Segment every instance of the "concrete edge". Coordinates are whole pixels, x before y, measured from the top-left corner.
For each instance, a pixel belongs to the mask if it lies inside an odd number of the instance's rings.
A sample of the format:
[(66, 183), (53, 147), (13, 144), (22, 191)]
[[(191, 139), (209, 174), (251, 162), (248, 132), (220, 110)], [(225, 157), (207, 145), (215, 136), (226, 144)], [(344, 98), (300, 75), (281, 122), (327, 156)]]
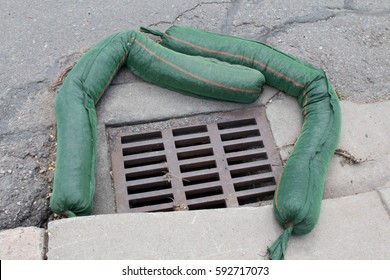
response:
[(381, 201), (382, 201), (383, 205), (387, 212), (390, 219), (390, 181), (388, 181), (386, 185), (382, 188), (377, 188), (377, 192), (380, 197)]
[(42, 260), (46, 259), (47, 244), (48, 240), (44, 229), (35, 227), (19, 227), (13, 229), (5, 230), (0, 232), (0, 259), (5, 260)]

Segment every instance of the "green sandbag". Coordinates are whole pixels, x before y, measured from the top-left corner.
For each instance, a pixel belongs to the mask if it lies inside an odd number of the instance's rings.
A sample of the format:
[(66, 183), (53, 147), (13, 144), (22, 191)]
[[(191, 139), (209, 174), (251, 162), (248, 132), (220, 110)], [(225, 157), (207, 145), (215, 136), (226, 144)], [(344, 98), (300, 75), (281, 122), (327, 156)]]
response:
[(242, 66), (234, 65), (208, 58), (190, 56), (170, 50), (154, 42), (143, 34), (135, 31), (130, 30), (111, 35), (98, 43), (82, 57), (69, 73), (60, 90), (56, 100), (57, 138), (56, 168), (53, 191), (50, 203), (52, 211), (62, 216), (68, 217), (91, 214), (93, 207), (93, 198), (95, 190), (97, 144), (96, 143), (96, 114), (95, 105), (110, 84), (117, 71), (125, 64), (132, 71), (143, 79), (161, 86), (179, 91), (184, 93), (208, 98), (247, 103), (255, 101), (261, 92), (261, 88), (265, 81), (263, 75), (257, 70)]
[(332, 156), (338, 143), (341, 126), (341, 112), (338, 98), (324, 71), (264, 44), (256, 41), (236, 37), (213, 33), (186, 27), (173, 26), (164, 33), (154, 30), (144, 28), (140, 30), (162, 37), (162, 45), (176, 51), (191, 55), (216, 58), (229, 63), (242, 65), (256, 69), (264, 74), (267, 84), (298, 98), (298, 102), (301, 106), (304, 119), (302, 132), (284, 168), (280, 183), (275, 193), (274, 200), (274, 212), (277, 220), (286, 230), (268, 249), (270, 259), (283, 259), (289, 237), (291, 233), (299, 235), (309, 233), (318, 221), (323, 193), (325, 176)]

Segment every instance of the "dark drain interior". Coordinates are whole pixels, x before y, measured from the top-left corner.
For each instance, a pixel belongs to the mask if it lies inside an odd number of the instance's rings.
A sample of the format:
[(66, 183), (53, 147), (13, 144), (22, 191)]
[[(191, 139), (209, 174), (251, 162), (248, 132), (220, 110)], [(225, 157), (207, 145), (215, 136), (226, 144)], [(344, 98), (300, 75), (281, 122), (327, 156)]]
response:
[(200, 117), (186, 118), (185, 123), (191, 123), (185, 126), (181, 125), (179, 121), (172, 125), (163, 125), (164, 129), (156, 130), (146, 128), (139, 132), (121, 132), (114, 136), (112, 162), (115, 192), (118, 212), (145, 212), (202, 209), (233, 207), (245, 205), (255, 205), (266, 199), (271, 199), (279, 178), (282, 166), (263, 108), (258, 108), (244, 111), (217, 114), (215, 122), (205, 121)]

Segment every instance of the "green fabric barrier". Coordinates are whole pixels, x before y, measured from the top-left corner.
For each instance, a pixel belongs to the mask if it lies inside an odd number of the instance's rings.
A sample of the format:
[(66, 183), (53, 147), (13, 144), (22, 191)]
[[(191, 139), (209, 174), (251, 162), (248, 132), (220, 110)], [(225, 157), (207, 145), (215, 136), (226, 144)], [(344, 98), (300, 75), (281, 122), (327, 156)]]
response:
[(146, 28), (140, 28), (144, 32), (149, 32), (162, 38), (162, 45), (178, 52), (196, 56), (211, 57), (230, 63), (246, 66), (261, 71), (265, 77), (267, 84), (297, 98), (302, 110), (304, 121), (302, 132), (286, 164), (278, 187), (274, 197), (274, 211), (277, 221), (286, 229), (283, 233), (268, 249), (269, 259), (283, 259), (289, 238), (291, 233), (299, 235), (305, 234), (311, 231), (318, 221), (323, 193), (325, 176), (332, 156), (338, 143), (341, 127), (341, 111), (338, 98), (334, 89), (323, 70), (306, 63), (260, 42), (231, 36), (213, 33), (186, 27), (173, 26), (164, 33)]
[(243, 66), (230, 64), (209, 58), (191, 56), (173, 51), (156, 43), (143, 34), (135, 31), (130, 30), (114, 34), (100, 41), (82, 57), (69, 73), (60, 89), (56, 101), (57, 139), (56, 166), (53, 191), (50, 203), (51, 210), (61, 216), (70, 217), (91, 214), (93, 207), (93, 199), (96, 182), (96, 157), (97, 153), (96, 128), (97, 121), (95, 105), (108, 87), (118, 70), (124, 65), (144, 80), (187, 94), (209, 98), (236, 102), (249, 103), (255, 101), (258, 97), (265, 81), (264, 77), (259, 71)]

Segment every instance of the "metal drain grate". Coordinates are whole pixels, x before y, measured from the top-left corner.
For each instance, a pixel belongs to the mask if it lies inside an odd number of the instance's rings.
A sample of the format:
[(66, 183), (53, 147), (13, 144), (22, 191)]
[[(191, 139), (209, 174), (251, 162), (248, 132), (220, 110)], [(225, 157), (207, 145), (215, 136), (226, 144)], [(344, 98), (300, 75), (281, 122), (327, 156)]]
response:
[[(113, 173), (117, 207), (117, 212), (145, 212), (235, 207), (243, 205), (252, 205), (272, 196), (280, 177), (282, 166), (263, 108), (219, 114), (204, 120), (206, 116), (187, 118), (182, 122), (190, 125), (181, 126), (180, 121), (172, 122), (160, 130), (145, 125), (141, 132), (119, 132), (114, 136), (112, 159)], [(217, 119), (212, 123), (210, 119)]]

